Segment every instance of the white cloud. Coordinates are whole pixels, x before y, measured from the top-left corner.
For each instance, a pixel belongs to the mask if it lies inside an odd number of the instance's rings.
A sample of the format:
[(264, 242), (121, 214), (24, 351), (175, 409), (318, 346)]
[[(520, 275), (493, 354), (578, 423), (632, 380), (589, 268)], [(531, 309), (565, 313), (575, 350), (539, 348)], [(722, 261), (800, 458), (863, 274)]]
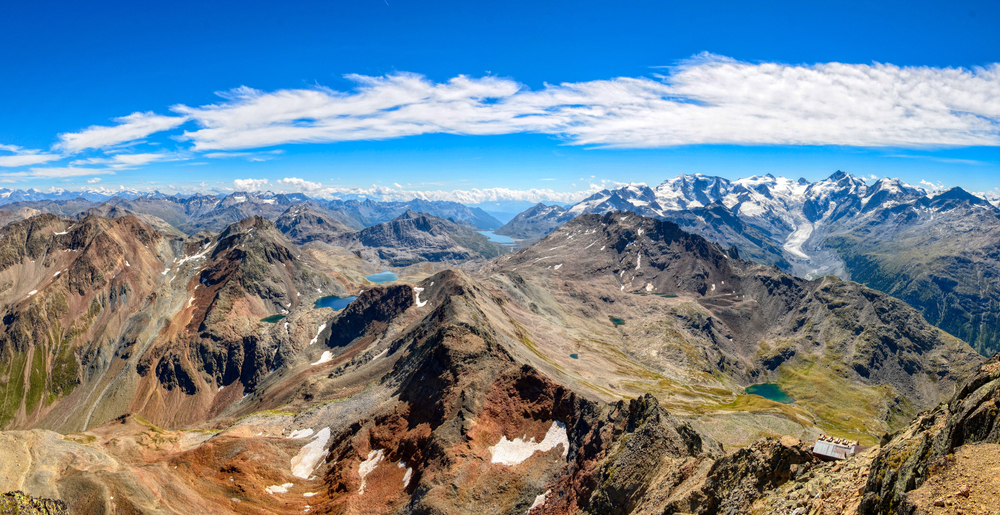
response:
[(939, 181), (937, 183), (933, 183), (926, 180), (919, 180), (920, 184), (924, 186), (928, 191), (934, 192), (942, 190), (946, 188), (944, 184)]
[(60, 142), (53, 147), (59, 150), (73, 153), (92, 148), (96, 149), (105, 148), (137, 140), (146, 137), (151, 134), (175, 128), (184, 123), (187, 119), (182, 117), (158, 115), (151, 112), (138, 112), (115, 120), (119, 124), (115, 126), (91, 126), (79, 132), (73, 133), (65, 133), (59, 135)]
[(267, 178), (259, 179), (254, 179), (251, 178), (247, 179), (237, 179), (233, 181), (235, 191), (247, 191), (249, 192), (262, 190), (269, 182)]
[(87, 181), (88, 184), (95, 184), (100, 182), (101, 180), (101, 178), (97, 177), (95, 177), (88, 180)]
[(197, 122), (199, 129), (184, 133), (198, 151), (246, 149), (290, 143), (383, 139), (430, 133), (480, 135), (531, 132), (555, 135), (571, 144), (643, 148), (693, 144), (897, 146), (904, 147), (1000, 145), (1000, 65), (972, 69), (840, 64), (792, 65), (773, 63), (746, 63), (706, 54), (669, 69), (669, 74), (652, 78), (623, 78), (551, 85), (535, 92), (512, 80), (493, 77), (473, 78), (462, 76), (437, 84), (420, 75), (401, 73), (381, 77), (347, 76), (359, 85), (354, 91), (344, 92), (321, 88), (264, 92), (244, 87), (226, 93), (222, 103), (199, 107), (175, 106), (174, 111)]
[(22, 172), (0, 173), (0, 178), (28, 180), (33, 179), (48, 179), (74, 177), (90, 175), (114, 175), (115, 171), (108, 169), (82, 168), (72, 167), (41, 167), (31, 168), (30, 171)]
[(313, 182), (298, 178), (293, 177), (289, 178), (284, 178), (277, 181), (278, 184), (289, 185), (296, 191), (307, 193), (311, 193), (316, 192), (322, 189), (322, 184), (317, 182)]
[[(50, 154), (42, 153), (38, 150), (28, 149), (24, 149), (18, 146), (0, 144), (0, 167), (16, 167), (36, 165), (61, 159), (63, 156), (55, 154)], [(12, 155), (2, 155), (9, 152)]]
[(204, 157), (216, 159), (237, 158), (244, 158), (249, 161), (254, 162), (261, 162), (271, 160), (285, 152), (282, 150), (270, 150), (272, 151), (250, 152), (212, 152), (204, 154)]
[(174, 155), (165, 153), (137, 153), (133, 154), (115, 154), (105, 158), (91, 158), (72, 161), (70, 165), (96, 164), (105, 165), (112, 169), (120, 170), (133, 169), (153, 162), (177, 160), (181, 158)]

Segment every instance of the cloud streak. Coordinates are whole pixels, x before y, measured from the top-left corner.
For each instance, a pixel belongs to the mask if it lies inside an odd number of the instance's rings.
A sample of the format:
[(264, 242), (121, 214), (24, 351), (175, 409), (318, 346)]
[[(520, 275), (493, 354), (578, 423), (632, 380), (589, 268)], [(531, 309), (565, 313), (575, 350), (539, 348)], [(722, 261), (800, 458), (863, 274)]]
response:
[(184, 123), (186, 119), (181, 117), (157, 115), (151, 112), (137, 112), (130, 115), (115, 119), (118, 125), (112, 126), (91, 126), (79, 132), (59, 134), (59, 142), (53, 147), (57, 150), (72, 153), (88, 149), (102, 149), (141, 139), (155, 133), (173, 129)]
[(291, 143), (313, 143), (385, 139), (432, 133), (471, 135), (538, 133), (559, 137), (569, 144), (608, 147), (651, 148), (699, 144), (773, 145), (829, 145), (918, 148), (951, 146), (1000, 145), (1000, 65), (972, 69), (843, 64), (790, 65), (774, 63), (748, 63), (706, 54), (669, 69), (669, 73), (651, 78), (625, 78), (553, 85), (534, 91), (512, 80), (490, 76), (476, 79), (462, 75), (440, 84), (416, 74), (401, 73), (378, 77), (349, 75), (358, 87), (349, 93), (322, 88), (265, 92), (243, 87), (224, 94), (222, 103), (198, 107), (173, 106), (179, 120), (191, 119), (201, 128), (183, 133), (197, 151), (251, 149)]
[(61, 159), (62, 155), (42, 153), (40, 150), (26, 149), (13, 145), (6, 145), (0, 144), (0, 167), (16, 167), (36, 165), (45, 163)]

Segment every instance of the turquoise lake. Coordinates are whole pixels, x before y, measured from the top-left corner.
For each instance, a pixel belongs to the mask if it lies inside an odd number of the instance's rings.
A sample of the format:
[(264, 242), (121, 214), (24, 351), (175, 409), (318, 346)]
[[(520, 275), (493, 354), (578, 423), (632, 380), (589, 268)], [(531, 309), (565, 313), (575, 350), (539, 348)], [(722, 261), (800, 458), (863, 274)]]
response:
[(767, 383), (746, 386), (746, 393), (752, 395), (756, 395), (778, 402), (788, 404), (795, 402), (795, 400), (784, 392), (777, 384)]
[(494, 234), (493, 231), (477, 231), (485, 236), (491, 241), (502, 245), (509, 246), (515, 246), (515, 241), (511, 238), (506, 236)]
[(357, 299), (357, 296), (340, 297), (334, 296), (328, 296), (318, 299), (315, 303), (315, 308), (329, 307), (336, 311), (338, 311), (344, 308)]
[(382, 283), (397, 280), (398, 276), (390, 271), (384, 271), (384, 272), (368, 275), (364, 277), (369, 281), (375, 283)]

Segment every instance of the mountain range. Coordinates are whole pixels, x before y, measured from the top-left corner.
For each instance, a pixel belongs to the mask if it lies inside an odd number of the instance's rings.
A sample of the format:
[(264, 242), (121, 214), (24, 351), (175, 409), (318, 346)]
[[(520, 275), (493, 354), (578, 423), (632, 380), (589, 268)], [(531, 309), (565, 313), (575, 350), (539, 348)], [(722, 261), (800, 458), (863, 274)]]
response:
[(907, 301), (933, 323), (968, 342), (986, 357), (1000, 350), (1000, 296), (997, 292), (1000, 267), (995, 251), (1000, 210), (988, 200), (958, 188), (932, 193), (894, 179), (880, 179), (872, 183), (840, 171), (821, 181), (792, 180), (769, 175), (731, 181), (718, 177), (684, 174), (652, 188), (640, 183), (598, 193), (568, 208), (539, 205), (520, 214), (495, 232), (532, 242), (579, 214), (626, 211), (677, 223), (681, 228), (727, 247), (735, 247), (739, 255), (759, 263), (770, 264), (805, 279), (833, 275), (846, 280), (851, 279)]
[[(513, 253), (482, 236), (478, 213), (445, 203), (419, 206), (445, 216), (405, 209), (396, 203), (322, 201), (294, 196), (242, 193), (224, 197), (40, 200), (8, 204), (11, 221), (0, 229), (0, 453), (0, 491), (0, 505), (51, 513), (699, 513), (844, 513), (934, 512), (936, 506), (987, 506), (991, 479), (969, 476), (1000, 448), (995, 409), (997, 362), (985, 359), (957, 335), (949, 300), (934, 312), (916, 302), (970, 298), (967, 284), (951, 278), (975, 274), (989, 286), (996, 208), (961, 189), (933, 195), (888, 179), (871, 185), (840, 172), (818, 184), (765, 177), (737, 184), (706, 177), (680, 177), (656, 190), (635, 186), (602, 193), (569, 208), (537, 206), (513, 219), (507, 229), (548, 233)], [(821, 433), (872, 448), (836, 466), (823, 465), (808, 449)], [(819, 262), (876, 286), (801, 268)], [(890, 295), (876, 279), (890, 275), (903, 288)], [(387, 268), (396, 274), (378, 285), (365, 275)], [(761, 385), (777, 390), (782, 396), (755, 395)], [(941, 488), (967, 493), (943, 497)], [(979, 334), (992, 326), (984, 315)]]

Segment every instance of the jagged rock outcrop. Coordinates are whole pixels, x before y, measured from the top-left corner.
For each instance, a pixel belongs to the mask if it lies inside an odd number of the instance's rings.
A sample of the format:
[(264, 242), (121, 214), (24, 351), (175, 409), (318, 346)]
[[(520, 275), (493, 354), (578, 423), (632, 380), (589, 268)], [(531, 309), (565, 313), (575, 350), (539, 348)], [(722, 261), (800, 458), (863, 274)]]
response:
[(950, 401), (918, 416), (908, 427), (893, 435), (884, 438), (882, 448), (874, 459), (859, 511), (866, 514), (887, 513), (911, 513), (916, 509), (907, 499), (906, 493), (918, 488), (943, 467), (949, 456), (963, 446), (974, 446), (978, 444), (1000, 444), (1000, 409), (996, 406), (1000, 398), (1000, 354), (985, 363), (959, 387)]
[(766, 492), (785, 483), (797, 473), (803, 472), (818, 462), (809, 450), (809, 446), (792, 437), (785, 437), (779, 440), (771, 438), (763, 439), (718, 460), (714, 463), (702, 489), (703, 498), (693, 510), (700, 514), (717, 514), (734, 515), (748, 513), (751, 505)]
[(0, 514), (5, 515), (68, 515), (67, 506), (61, 501), (56, 500), (35, 498), (27, 495), (20, 491), (7, 492), (0, 497)]

